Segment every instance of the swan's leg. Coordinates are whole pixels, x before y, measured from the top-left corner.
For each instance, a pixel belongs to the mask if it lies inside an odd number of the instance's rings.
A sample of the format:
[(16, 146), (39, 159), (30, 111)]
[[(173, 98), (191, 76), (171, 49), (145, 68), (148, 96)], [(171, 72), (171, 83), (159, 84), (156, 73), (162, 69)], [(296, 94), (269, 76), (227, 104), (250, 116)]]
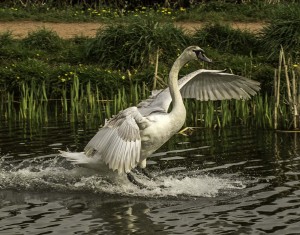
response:
[(155, 178), (151, 175), (152, 174), (147, 171), (149, 170), (146, 170), (146, 159), (145, 159), (139, 163), (137, 168), (136, 168), (138, 172), (142, 173), (144, 175), (149, 179), (151, 180)]
[(127, 177), (129, 181), (137, 186), (141, 189), (142, 189), (147, 187), (143, 184), (137, 181), (131, 173), (127, 173)]

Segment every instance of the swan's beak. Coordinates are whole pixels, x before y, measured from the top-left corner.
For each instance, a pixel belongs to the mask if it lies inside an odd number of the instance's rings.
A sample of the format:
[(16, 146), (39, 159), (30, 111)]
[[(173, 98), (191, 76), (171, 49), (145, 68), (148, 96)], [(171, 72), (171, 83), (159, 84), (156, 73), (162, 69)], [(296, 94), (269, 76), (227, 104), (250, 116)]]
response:
[(201, 61), (209, 62), (209, 63), (213, 61), (207, 57), (206, 56), (204, 53), (204, 51), (199, 51), (199, 53), (197, 55), (198, 59), (203, 60)]

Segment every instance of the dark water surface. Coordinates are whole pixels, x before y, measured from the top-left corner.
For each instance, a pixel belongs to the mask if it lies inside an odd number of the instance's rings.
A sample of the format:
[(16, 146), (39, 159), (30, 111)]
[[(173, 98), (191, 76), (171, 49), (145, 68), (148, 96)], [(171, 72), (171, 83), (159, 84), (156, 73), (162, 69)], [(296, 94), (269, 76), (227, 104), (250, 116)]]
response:
[(130, 183), (123, 177), (101, 175), (93, 171), (75, 167), (57, 155), (59, 150), (81, 151), (90, 138), (95, 134), (97, 128), (79, 124), (51, 122), (42, 127), (34, 128), (32, 126), (0, 122), (0, 234), (213, 234), (300, 234), (300, 133), (282, 133), (237, 127), (221, 130), (209, 130), (197, 129), (190, 136), (176, 135), (150, 158), (148, 168), (157, 177), (152, 182), (140, 175), (135, 175), (139, 181), (150, 186), (146, 189), (139, 189)]

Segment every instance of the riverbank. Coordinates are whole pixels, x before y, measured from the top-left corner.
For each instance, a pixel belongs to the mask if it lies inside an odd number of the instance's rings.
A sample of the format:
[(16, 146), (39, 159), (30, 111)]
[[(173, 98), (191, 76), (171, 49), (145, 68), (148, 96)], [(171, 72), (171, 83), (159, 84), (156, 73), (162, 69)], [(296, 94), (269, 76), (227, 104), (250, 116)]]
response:
[[(46, 22), (32, 21), (13, 21), (9, 22), (0, 22), (0, 33), (10, 32), (14, 38), (20, 39), (26, 37), (27, 37), (28, 33), (44, 28), (55, 32), (62, 38), (67, 39), (72, 38), (76, 36), (94, 37), (98, 29), (102, 29), (107, 25), (104, 23), (95, 22), (61, 23)], [(265, 22), (228, 22), (228, 25), (235, 29), (246, 30), (255, 33), (260, 31), (266, 24)], [(194, 33), (197, 29), (201, 28), (206, 24), (203, 22), (174, 22), (175, 26), (184, 30), (190, 33)]]

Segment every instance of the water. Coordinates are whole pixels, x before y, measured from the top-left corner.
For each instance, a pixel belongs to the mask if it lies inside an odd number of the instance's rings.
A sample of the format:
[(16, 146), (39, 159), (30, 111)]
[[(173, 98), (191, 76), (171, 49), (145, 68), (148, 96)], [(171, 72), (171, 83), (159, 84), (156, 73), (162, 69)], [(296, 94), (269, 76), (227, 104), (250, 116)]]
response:
[(91, 125), (53, 122), (38, 128), (28, 125), (0, 122), (0, 234), (192, 234), (300, 234), (300, 152), (299, 133), (286, 133), (249, 129), (238, 127), (221, 130), (212, 130), (196, 129), (190, 136), (176, 135), (148, 160), (148, 169), (156, 176), (154, 181), (150, 181), (141, 175), (135, 174), (136, 179), (150, 187), (146, 189), (140, 189), (128, 182), (126, 178), (113, 175), (102, 175), (97, 172), (73, 166), (57, 155), (58, 150), (81, 151), (98, 128)]

